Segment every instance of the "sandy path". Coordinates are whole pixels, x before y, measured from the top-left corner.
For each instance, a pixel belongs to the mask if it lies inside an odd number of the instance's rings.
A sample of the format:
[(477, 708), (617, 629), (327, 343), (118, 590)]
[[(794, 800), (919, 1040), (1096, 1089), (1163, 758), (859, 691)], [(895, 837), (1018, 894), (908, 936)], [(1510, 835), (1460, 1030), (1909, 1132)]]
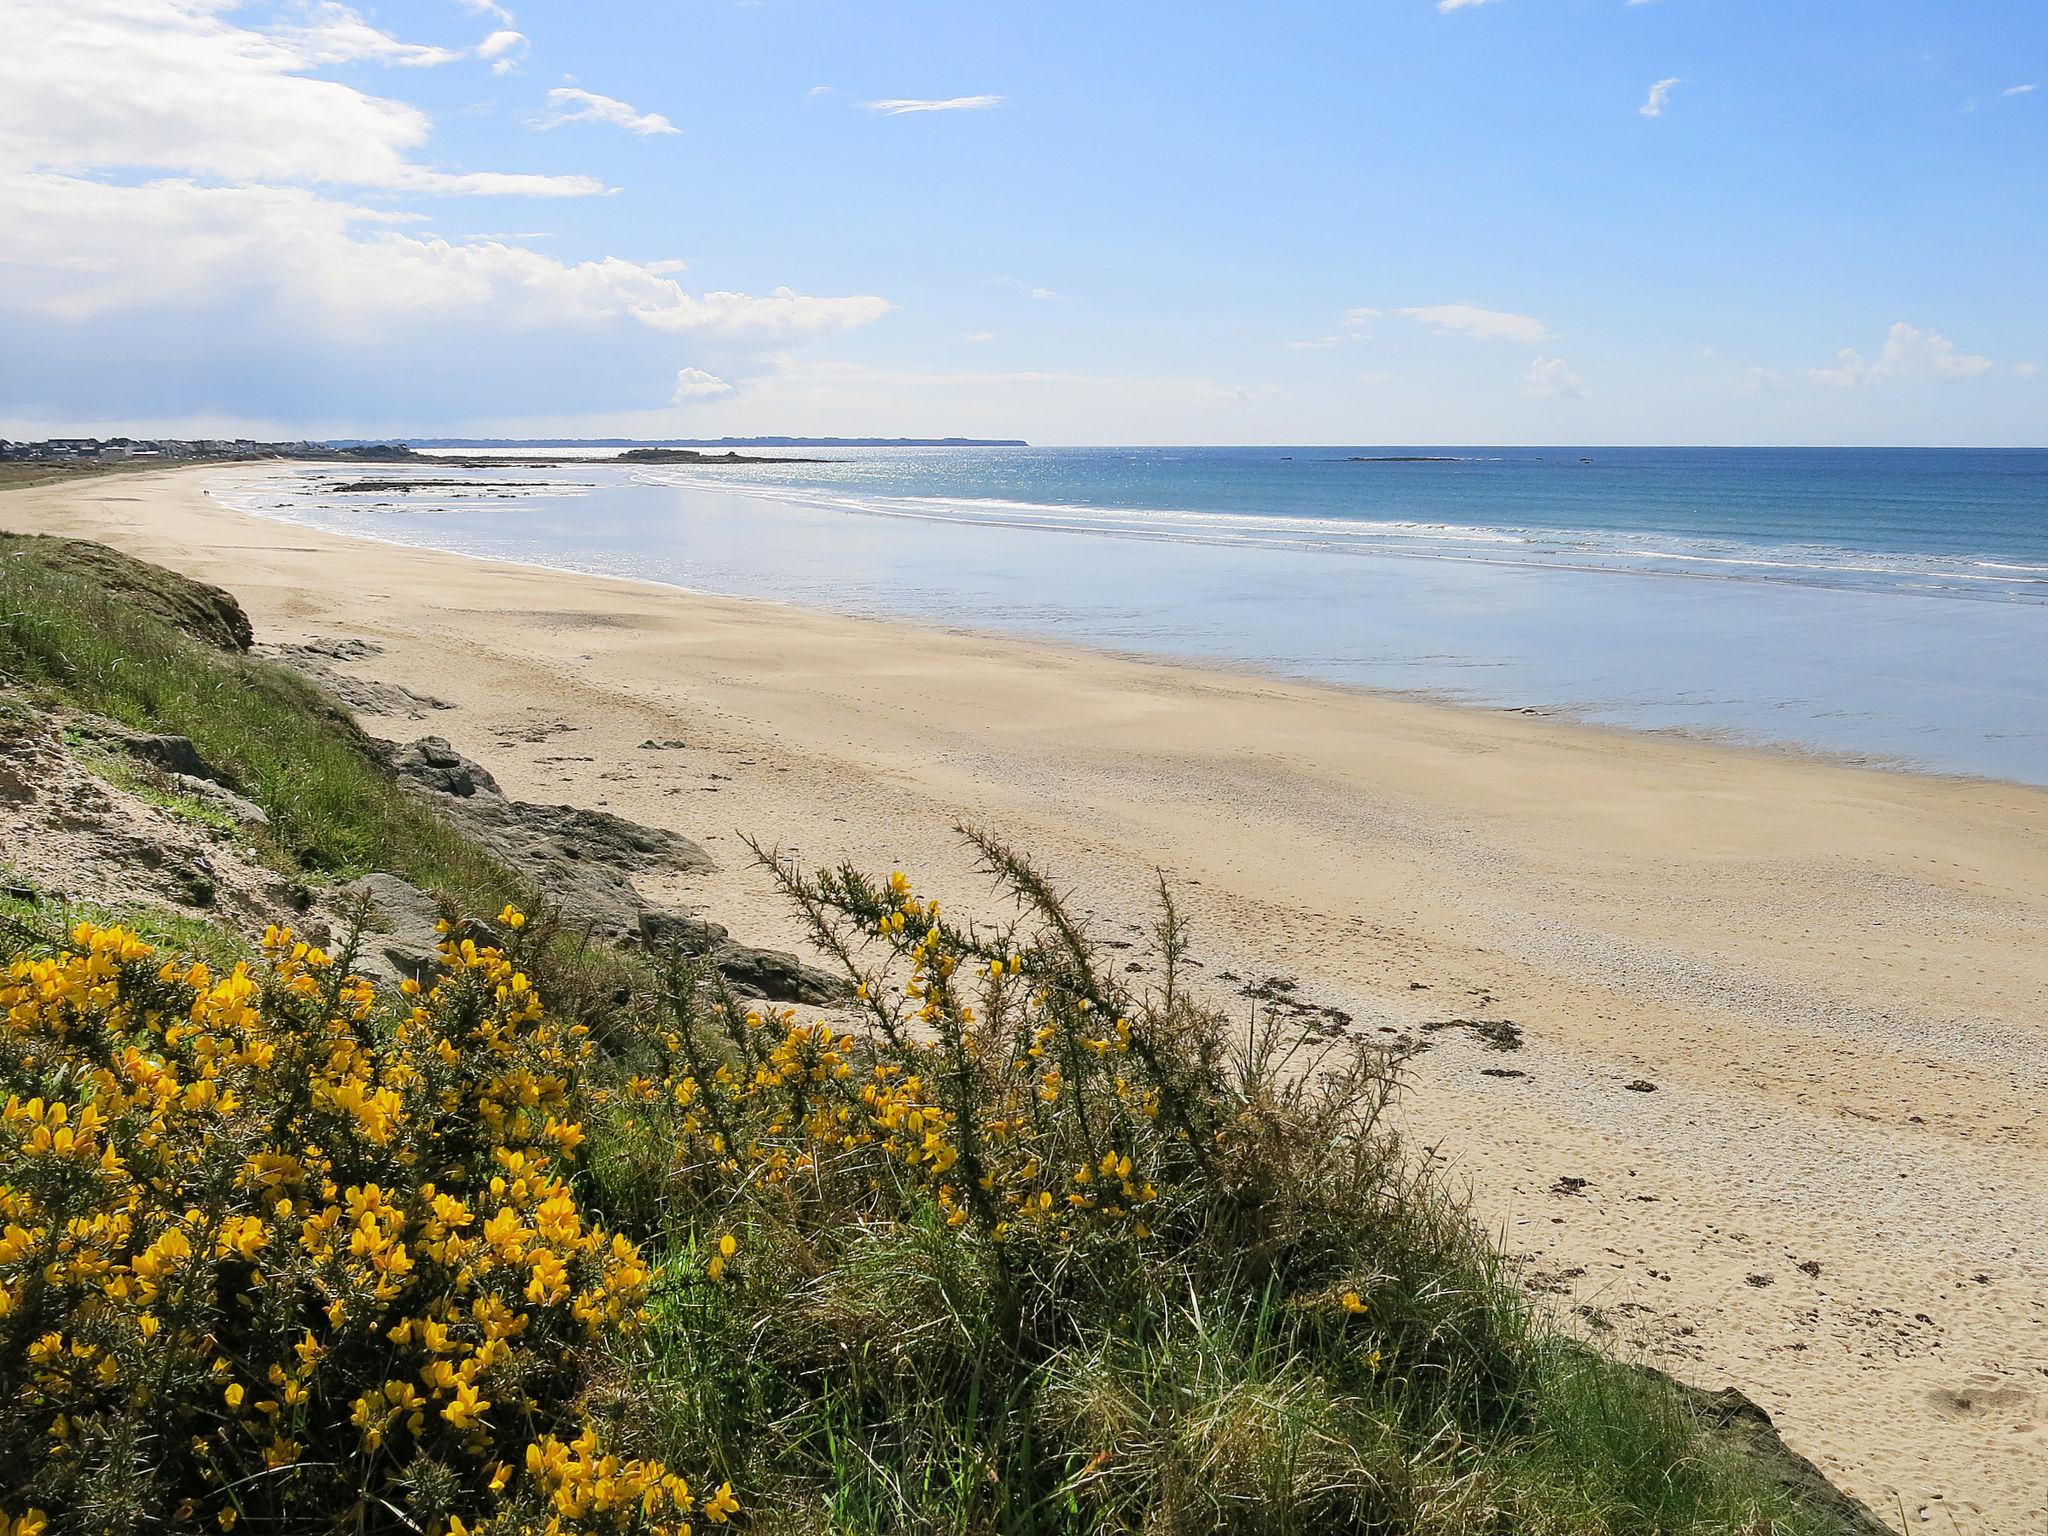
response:
[(1107, 924), (1137, 920), (1153, 865), (1182, 882), (1210, 971), (1298, 979), (1302, 997), (1352, 1013), (1357, 1029), (1407, 1032), (1443, 1019), (1513, 1020), (1524, 1043), (1510, 1054), (1447, 1028), (1413, 1061), (1412, 1130), (1472, 1182), (1478, 1211), (1563, 1302), (1705, 1385), (1738, 1384), (1769, 1408), (1790, 1442), (1891, 1518), (1972, 1532), (2041, 1532), (2048, 1510), (2048, 793), (1887, 773), (1690, 743), (490, 564), (313, 534), (224, 510), (202, 493), (220, 472), (187, 472), (14, 492), (0, 499), (0, 528), (90, 535), (231, 588), (269, 641), (357, 635), (385, 648), (356, 669), (451, 702), (424, 720), (371, 722), (386, 734), (441, 733), (490, 766), (513, 795), (597, 804), (701, 838), (726, 866), (681, 895), (757, 941), (789, 936), (737, 845), (740, 830), (778, 839), (809, 861), (901, 865), (947, 895), (977, 891), (947, 827), (961, 817), (998, 827), (1092, 894)]

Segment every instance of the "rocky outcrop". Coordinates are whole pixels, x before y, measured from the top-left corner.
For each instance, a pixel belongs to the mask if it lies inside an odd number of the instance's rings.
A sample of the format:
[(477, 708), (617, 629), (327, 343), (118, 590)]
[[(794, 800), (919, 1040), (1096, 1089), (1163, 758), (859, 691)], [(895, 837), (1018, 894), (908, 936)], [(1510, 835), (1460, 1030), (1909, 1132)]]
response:
[(1803, 1505), (1829, 1516), (1842, 1536), (1893, 1536), (1893, 1528), (1878, 1518), (1867, 1506), (1835, 1486), (1820, 1468), (1785, 1443), (1767, 1411), (1735, 1387), (1713, 1390), (1691, 1386), (1651, 1367), (1637, 1367), (1647, 1375), (1672, 1387), (1700, 1422), (1709, 1440), (1717, 1441), (1765, 1473)]
[(340, 664), (381, 655), (381, 647), (361, 639), (316, 639), (306, 642), (265, 647), (265, 655), (309, 677), (353, 710), (372, 715), (413, 720), (426, 719), (431, 713), (455, 707), (447, 702), (392, 682), (358, 677), (341, 669)]
[[(10, 720), (0, 732), (0, 857), (12, 885), (54, 906), (81, 900), (117, 910), (149, 905), (218, 917), (239, 928), (254, 929), (303, 905), (304, 894), (253, 859), (237, 829), (261, 821), (262, 811), (210, 779), (158, 770), (150, 786), (171, 792), (154, 797), (116, 783), (88, 766), (92, 755), (67, 749), (60, 728), (67, 723), (48, 716)], [(119, 728), (82, 720), (69, 722), (75, 735), (95, 743), (119, 738)], [(183, 747), (166, 748), (168, 760), (186, 762), (191, 743), (171, 737)], [(197, 814), (195, 806), (223, 814)]]
[(709, 855), (699, 845), (674, 833), (637, 824), (607, 812), (564, 805), (543, 805), (507, 799), (489, 772), (461, 754), (442, 738), (429, 737), (389, 750), (389, 761), (402, 780), (420, 791), (460, 830), (521, 874), (576, 925), (612, 942), (635, 943), (646, 904), (630, 879), (641, 873), (690, 874), (716, 868)]
[[(635, 874), (696, 874), (716, 868), (708, 853), (689, 839), (599, 810), (562, 805), (544, 805), (508, 799), (490, 772), (439, 737), (426, 737), (386, 751), (394, 771), (470, 837), (502, 859), (547, 896), (570, 925), (625, 946), (637, 946), (658, 954), (708, 955), (736, 991), (774, 1001), (826, 1004), (845, 994), (838, 979), (789, 953), (739, 944), (718, 922), (648, 904), (632, 882)], [(391, 904), (404, 910), (405, 898)]]
[(727, 982), (739, 993), (779, 1002), (827, 1005), (844, 998), (848, 987), (841, 978), (805, 963), (792, 953), (748, 946), (732, 941), (725, 926), (694, 915), (649, 909), (640, 916), (640, 935), (643, 946), (654, 955), (709, 956)]

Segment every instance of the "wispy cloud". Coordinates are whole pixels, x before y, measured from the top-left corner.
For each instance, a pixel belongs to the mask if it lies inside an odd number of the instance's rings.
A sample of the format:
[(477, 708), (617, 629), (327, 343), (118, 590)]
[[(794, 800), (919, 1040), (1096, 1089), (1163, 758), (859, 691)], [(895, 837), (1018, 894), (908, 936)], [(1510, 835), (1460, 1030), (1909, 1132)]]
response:
[(1478, 339), (1500, 339), (1533, 344), (1548, 335), (1547, 327), (1539, 320), (1521, 314), (1491, 310), (1470, 302), (1459, 302), (1425, 306), (1403, 307), (1398, 313), (1441, 332), (1458, 333)]
[(1346, 310), (1341, 317), (1341, 323), (1345, 328), (1353, 330), (1363, 330), (1375, 319), (1381, 318), (1382, 310), (1369, 306), (1356, 306)]
[(972, 344), (981, 344), (993, 341), (995, 333), (986, 331), (966, 333), (962, 339)]
[(1447, 14), (1457, 11), (1493, 3), (1493, 0), (1437, 0), (1437, 8), (1440, 13)]
[(1318, 338), (1287, 341), (1286, 346), (1293, 350), (1321, 350), (1331, 348), (1338, 344), (1339, 338), (1335, 336), (1325, 336)]
[(355, 62), (369, 62), (407, 67), (423, 67), (449, 64), (466, 56), (462, 51), (404, 42), (364, 21), (352, 8), (331, 0), (302, 7), (303, 22), (279, 28), (270, 35), (290, 47), (312, 67)]
[(941, 99), (884, 99), (862, 103), (867, 110), (890, 116), (924, 113), (989, 110), (1002, 105), (1005, 97), (993, 93)]
[(1532, 362), (1524, 377), (1524, 393), (1539, 398), (1568, 399), (1582, 399), (1589, 393), (1582, 379), (1570, 371), (1562, 358), (1537, 356)]
[(1960, 352), (1952, 341), (1933, 331), (1923, 331), (1902, 321), (1891, 326), (1878, 359), (1869, 360), (1854, 348), (1841, 350), (1833, 367), (1808, 369), (1808, 377), (1819, 383), (1846, 388), (1916, 379), (1978, 379), (1994, 371), (1998, 365), (1988, 356)]
[(558, 87), (548, 90), (548, 114), (533, 120), (534, 128), (546, 130), (578, 122), (593, 122), (618, 127), (641, 136), (681, 133), (669, 119), (657, 113), (643, 113), (624, 101), (574, 87)]
[(493, 74), (504, 75), (515, 70), (528, 50), (528, 40), (516, 30), (502, 29), (488, 35), (474, 50), (478, 57), (489, 60)]
[(807, 90), (806, 95), (813, 98), (829, 95), (834, 93), (835, 88), (828, 84), (819, 84), (811, 87)]
[(508, 10), (494, 0), (457, 0), (457, 4), (471, 14), (489, 17), (509, 26), (513, 23), (514, 18)]
[(677, 372), (671, 403), (680, 405), (722, 398), (733, 394), (736, 388), (725, 380), (696, 367), (684, 367)]
[(1638, 110), (1640, 115), (1650, 118), (1662, 117), (1667, 100), (1673, 88), (1682, 81), (1680, 77), (1668, 77), (1657, 81), (1650, 86), (1646, 99)]
[(2037, 90), (2037, 84), (2029, 82), (2006, 87), (2000, 94), (2005, 97), (2016, 97), (2032, 93)]
[(1017, 289), (1033, 300), (1041, 302), (1064, 302), (1064, 295), (1045, 287), (1036, 286), (1011, 276), (1002, 276), (993, 280), (997, 284)]

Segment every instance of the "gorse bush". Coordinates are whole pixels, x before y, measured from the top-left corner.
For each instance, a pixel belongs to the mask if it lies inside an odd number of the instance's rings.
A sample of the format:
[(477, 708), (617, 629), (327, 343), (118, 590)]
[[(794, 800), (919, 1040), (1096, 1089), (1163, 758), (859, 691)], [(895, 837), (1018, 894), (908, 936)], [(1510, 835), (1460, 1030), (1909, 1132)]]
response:
[(1412, 1171), (1387, 1120), (1394, 1079), (1386, 1058), (1358, 1041), (1315, 1045), (1258, 1018), (1235, 1023), (1202, 1006), (1187, 988), (1184, 926), (1163, 886), (1151, 970), (1105, 958), (1039, 871), (995, 841), (968, 833), (1017, 920), (994, 928), (954, 922), (899, 874), (879, 881), (850, 868), (813, 875), (763, 856), (818, 946), (844, 966), (865, 1017), (857, 1029), (742, 1004), (688, 963), (669, 968), (670, 1027), (649, 1040), (601, 1125), (595, 1197), (672, 1260), (628, 1357), (665, 1457), (726, 1468), (790, 1529), (824, 1531), (1387, 1532), (1827, 1529), (1827, 1522), (1710, 1446), (1668, 1393), (1567, 1343), (1533, 1317), (1462, 1208)]
[(808, 1019), (736, 999), (704, 962), (668, 957), (658, 995), (622, 1013), (606, 1054), (540, 1004), (523, 963), (533, 929), (508, 908), (503, 947), (450, 937), (435, 981), (383, 997), (334, 957), (272, 929), (258, 964), (221, 971), (163, 954), (118, 925), (12, 938), (0, 990), (0, 1535), (224, 1531), (626, 1536), (730, 1524), (785, 1533), (1817, 1532), (1845, 1527), (1711, 1443), (1674, 1393), (1564, 1341), (1533, 1317), (1462, 1210), (1412, 1171), (1389, 1125), (1390, 1069), (1368, 1046), (1313, 1044), (1205, 1009), (1186, 985), (1186, 934), (1164, 889), (1150, 971), (1107, 961), (1038, 871), (993, 840), (974, 841), (1018, 918), (992, 927), (955, 922), (907, 881), (765, 861), (822, 949), (846, 968), (860, 1017)]
[(583, 1029), (552, 1020), (509, 955), (450, 939), (436, 983), (382, 999), (339, 960), (272, 928), (258, 969), (214, 970), (160, 955), (126, 928), (82, 925), (48, 944), (16, 931), (0, 989), (0, 1468), (0, 1508), (17, 1529), (58, 1533), (213, 1530), (684, 1532), (696, 1516), (721, 1523), (737, 1506), (729, 1488), (704, 1501), (660, 1462), (618, 1454), (629, 1438), (586, 1411), (607, 1344), (640, 1325), (651, 1272), (635, 1244), (596, 1221), (572, 1186), (590, 1048)]

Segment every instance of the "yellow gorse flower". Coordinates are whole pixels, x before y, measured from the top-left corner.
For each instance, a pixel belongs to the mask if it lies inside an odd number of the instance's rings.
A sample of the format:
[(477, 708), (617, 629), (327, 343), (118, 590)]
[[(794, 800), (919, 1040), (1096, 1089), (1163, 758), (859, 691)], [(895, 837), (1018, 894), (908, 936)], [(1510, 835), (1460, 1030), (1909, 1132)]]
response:
[[(151, 1497), (184, 1528), (291, 1525), (290, 1513), (341, 1508), (367, 1492), (400, 1504), (406, 1467), (427, 1457), (450, 1478), (451, 1532), (547, 1529), (559, 1536), (682, 1534), (693, 1506), (687, 1483), (656, 1461), (621, 1461), (582, 1415), (580, 1366), (592, 1341), (638, 1329), (654, 1272), (635, 1244), (592, 1217), (569, 1180), (583, 1139), (587, 1033), (552, 1017), (511, 955), (449, 936), (438, 976), (385, 997), (282, 926), (265, 931), (260, 963), (225, 970), (163, 958), (129, 929), (79, 924), (52, 953), (13, 953), (0, 972), (0, 1321), (30, 1307), (25, 1346), (0, 1363), (0, 1391), (29, 1432), (52, 1447), (89, 1443), (129, 1422), (163, 1447)], [(0, 1536), (41, 1536), (49, 1520), (39, 1509), (0, 1515)], [(51, 1460), (57, 1479), (90, 1475), (76, 1456)], [(715, 1498), (720, 1522), (738, 1507), (728, 1487)], [(526, 917), (508, 906), (498, 927), (517, 933)], [(816, 1051), (791, 1057), (792, 1072), (816, 1064)]]

